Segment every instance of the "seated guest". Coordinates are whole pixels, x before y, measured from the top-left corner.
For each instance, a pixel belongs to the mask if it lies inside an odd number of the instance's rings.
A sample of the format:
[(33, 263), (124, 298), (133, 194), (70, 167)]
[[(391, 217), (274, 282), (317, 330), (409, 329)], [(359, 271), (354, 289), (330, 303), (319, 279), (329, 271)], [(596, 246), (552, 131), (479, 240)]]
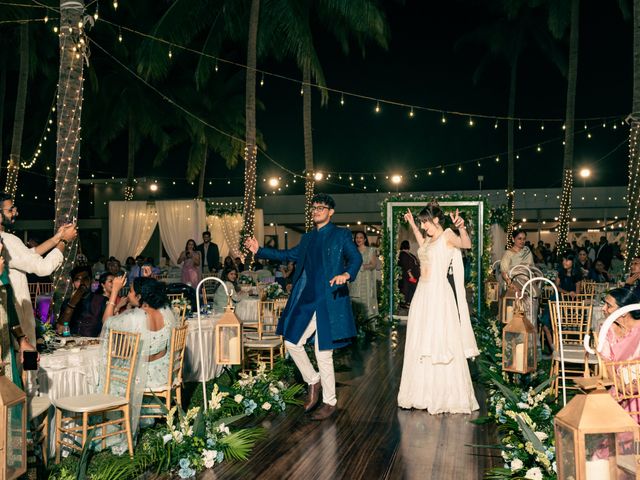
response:
[(577, 266), (573, 252), (570, 251), (563, 254), (560, 267), (558, 271), (555, 283), (560, 293), (568, 294), (572, 299), (577, 293), (581, 293), (581, 287), (582, 275)]
[(640, 257), (634, 257), (630, 263), (630, 271), (628, 276), (625, 281), (625, 288), (630, 289), (636, 296), (640, 298)]
[(143, 276), (143, 267), (145, 263), (145, 259), (142, 255), (138, 255), (135, 259), (135, 264), (130, 267), (128, 277), (130, 285), (134, 278)]
[(610, 281), (610, 276), (607, 270), (603, 261), (598, 259), (596, 260), (593, 268), (590, 273), (589, 277), (590, 279), (600, 283), (606, 283)]
[(92, 278), (96, 278), (106, 270), (106, 263), (105, 265), (106, 260), (104, 255), (100, 255), (98, 258), (97, 262), (93, 264), (92, 269)]
[[(99, 278), (99, 286), (95, 293), (99, 295), (103, 295), (106, 299), (108, 301), (111, 297), (114, 285), (114, 275), (109, 272), (103, 272)], [(128, 305), (128, 296), (120, 297), (118, 288), (116, 291), (116, 304), (114, 308), (114, 314), (120, 313), (126, 309)], [(104, 316), (104, 310), (103, 313), (103, 321), (107, 319)], [(106, 309), (106, 302), (105, 304), (105, 311)]]
[[(225, 283), (230, 294), (233, 302), (237, 303), (239, 300), (237, 293), (241, 290), (238, 281), (239, 275), (237, 269), (235, 267), (223, 271), (221, 280)], [(227, 294), (224, 288), (220, 284), (214, 293), (213, 307), (216, 312), (222, 312), (227, 305)]]
[(244, 271), (244, 265), (241, 258), (240, 257), (236, 257), (234, 261), (235, 263), (235, 265), (238, 271), (240, 272)]
[(154, 258), (150, 256), (146, 257), (144, 262), (144, 266), (149, 266), (151, 269), (151, 275), (157, 275), (161, 274), (161, 269), (157, 266), (155, 266)]
[(87, 266), (80, 266), (73, 269), (70, 273), (73, 283), (73, 292), (70, 299), (64, 301), (61, 308), (61, 314), (58, 320), (58, 331), (61, 331), (65, 323), (67, 323), (72, 334), (87, 337), (95, 337), (99, 336), (102, 326), (102, 320), (107, 299), (104, 295), (100, 294), (92, 293), (90, 289), (91, 281), (91, 269)]
[(585, 279), (589, 278), (592, 265), (590, 259), (589, 259), (587, 250), (584, 248), (580, 248), (578, 252), (577, 266), (582, 274), (582, 278)]
[[(108, 339), (111, 330), (128, 331), (140, 334), (139, 355), (136, 367), (137, 373), (145, 372), (143, 381), (136, 382), (133, 388), (131, 422), (135, 436), (141, 411), (142, 395), (145, 388), (152, 388), (166, 385), (168, 372), (169, 353), (172, 329), (177, 323), (166, 294), (166, 285), (150, 277), (136, 277), (129, 290), (128, 301), (134, 308), (106, 320), (101, 334), (102, 358), (106, 365)], [(127, 449), (127, 442), (123, 435), (117, 435), (108, 443), (116, 453)], [(125, 395), (125, 385), (116, 382), (111, 389), (113, 395)], [(109, 301), (109, 306), (117, 302), (117, 290), (113, 289)], [(105, 381), (101, 376), (101, 382)]]
[(108, 271), (114, 275), (114, 276), (118, 276), (124, 272), (126, 273), (126, 270), (122, 268), (120, 261), (112, 257), (107, 261), (106, 267), (106, 271)]
[[(601, 356), (608, 361), (623, 361), (640, 359), (640, 311), (632, 311), (618, 318), (607, 332), (604, 347)], [(626, 288), (616, 288), (609, 291), (605, 299), (605, 304), (603, 308), (603, 312), (606, 318), (620, 308), (640, 302), (639, 298)], [(633, 399), (620, 402), (621, 407), (629, 412), (640, 411), (640, 399)], [(616, 400), (618, 396), (617, 392), (614, 387), (609, 391)], [(614, 372), (609, 372), (610, 378)], [(634, 419), (638, 422), (638, 416)]]
[(128, 273), (129, 272), (130, 272), (132, 267), (134, 267), (136, 263), (135, 259), (131, 256), (130, 256), (125, 260), (125, 264), (124, 267)]

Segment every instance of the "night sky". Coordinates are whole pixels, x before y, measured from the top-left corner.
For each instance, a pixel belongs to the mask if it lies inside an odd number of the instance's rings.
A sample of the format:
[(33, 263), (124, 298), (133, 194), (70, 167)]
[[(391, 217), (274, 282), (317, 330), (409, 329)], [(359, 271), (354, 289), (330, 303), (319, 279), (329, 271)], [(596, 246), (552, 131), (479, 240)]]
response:
[[(336, 193), (365, 191), (394, 190), (384, 176), (401, 173), (404, 177), (401, 189), (414, 191), (471, 189), (478, 187), (477, 175), (484, 175), (483, 188), (500, 189), (506, 186), (506, 122), (483, 119), (472, 116), (474, 127), (469, 127), (469, 116), (446, 115), (447, 123), (441, 124), (441, 114), (415, 110), (415, 117), (409, 118), (409, 109), (380, 103), (381, 113), (374, 113), (376, 102), (345, 96), (345, 106), (340, 105), (340, 94), (331, 94), (328, 106), (320, 108), (319, 94), (314, 92), (313, 111), (315, 167), (323, 172), (343, 172), (342, 181), (333, 173), (330, 182), (319, 183), (318, 190)], [(408, 0), (383, 2), (390, 26), (390, 42), (388, 51), (369, 44), (364, 59), (355, 48), (347, 58), (336, 43), (317, 26), (318, 49), (328, 86), (342, 91), (419, 106), (480, 115), (506, 115), (508, 98), (508, 66), (502, 58), (490, 62), (475, 84), (472, 77), (486, 49), (478, 44), (458, 45), (460, 39), (478, 27), (492, 22), (496, 17), (479, 1), (425, 2)], [(630, 110), (632, 94), (632, 28), (623, 19), (616, 2), (582, 1), (576, 118), (616, 116), (623, 119)], [(299, 84), (267, 76), (263, 87), (258, 86), (258, 97), (265, 107), (258, 115), (258, 128), (262, 131), (269, 155), (292, 171), (303, 172), (302, 104)], [(522, 130), (516, 130), (516, 144), (520, 157), (516, 162), (516, 188), (561, 186), (563, 122), (546, 122), (522, 122)], [(585, 123), (593, 138), (587, 139), (584, 120), (576, 123), (575, 166), (588, 166), (594, 171), (588, 185), (625, 185), (627, 178), (627, 126), (593, 120)], [(518, 72), (516, 117), (563, 118), (565, 109), (566, 81), (545, 54), (534, 47), (525, 49)], [(186, 184), (177, 151), (163, 167), (152, 168), (150, 155), (140, 157), (135, 174), (139, 177), (160, 178), (162, 197), (194, 197), (197, 187)], [(206, 196), (242, 195), (243, 166), (230, 170), (213, 158), (208, 165)], [(126, 176), (126, 142), (114, 146), (113, 160), (108, 164), (96, 164), (84, 150), (80, 178)], [(36, 187), (41, 194), (37, 202), (30, 192), (18, 202), (25, 208), (36, 208), (42, 217), (42, 192), (53, 194), (53, 182), (44, 183), (42, 166), (21, 176), (20, 187)], [(302, 193), (302, 183), (292, 184), (290, 176), (263, 157), (259, 157), (259, 195), (268, 191), (261, 179), (279, 175), (291, 186), (282, 193)], [(258, 68), (298, 79), (302, 76), (293, 63), (277, 63), (268, 59), (259, 62)], [(32, 81), (30, 101), (31, 109), (41, 108), (49, 94)], [(26, 142), (34, 142), (42, 128), (41, 114), (33, 115), (26, 128)], [(3, 158), (7, 159), (13, 106), (5, 109)], [(44, 31), (42, 41), (55, 43), (55, 36)], [(8, 100), (14, 82), (10, 71), (8, 83)], [(557, 44), (564, 53), (568, 51), (566, 39)], [(50, 163), (54, 154), (50, 145), (46, 150)], [(349, 172), (355, 185), (350, 188)], [(441, 175), (442, 164), (449, 165)]]

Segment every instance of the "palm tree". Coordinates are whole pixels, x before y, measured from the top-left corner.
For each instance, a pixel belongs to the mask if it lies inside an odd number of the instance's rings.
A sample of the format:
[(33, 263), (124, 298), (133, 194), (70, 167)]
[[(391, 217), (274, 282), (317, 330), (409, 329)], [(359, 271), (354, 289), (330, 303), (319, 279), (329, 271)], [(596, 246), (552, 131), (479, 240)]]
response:
[[(60, 47), (59, 90), (57, 105), (57, 127), (55, 206), (56, 210), (55, 229), (77, 218), (78, 206), (78, 177), (80, 154), (80, 132), (83, 92), (83, 67), (86, 51), (86, 39), (83, 26), (84, 4), (83, 0), (72, 2), (60, 0), (60, 19), (59, 42)], [(54, 284), (60, 299), (66, 295), (69, 284), (68, 274), (75, 260), (77, 241), (67, 247), (62, 266), (54, 273)]]
[(571, 0), (570, 25), (569, 62), (567, 76), (567, 95), (565, 121), (565, 140), (563, 166), (562, 193), (560, 207), (558, 233), (558, 250), (560, 254), (566, 245), (571, 211), (571, 206), (573, 182), (573, 173), (575, 105), (579, 43), (579, 0)]
[(369, 0), (352, 0), (348, 3), (325, 0), (297, 3), (286, 0), (272, 0), (269, 4), (264, 22), (265, 28), (263, 47), (278, 58), (293, 57), (302, 71), (304, 161), (305, 181), (305, 227), (309, 231), (313, 226), (310, 210), (310, 201), (314, 192), (314, 161), (313, 152), (311, 83), (313, 78), (321, 92), (321, 105), (325, 105), (328, 99), (323, 71), (314, 44), (312, 21), (322, 26), (339, 41), (344, 54), (349, 54), (350, 40), (354, 40), (364, 56), (366, 41), (372, 40), (383, 48), (387, 48), (388, 28), (384, 14), (375, 1)]
[(464, 37), (459, 41), (458, 45), (471, 42), (486, 44), (488, 49), (487, 54), (481, 59), (474, 75), (475, 82), (493, 58), (503, 58), (509, 65), (509, 84), (507, 120), (507, 201), (509, 213), (509, 224), (507, 228), (507, 249), (511, 246), (511, 232), (513, 231), (515, 214), (515, 137), (516, 98), (518, 66), (522, 55), (527, 46), (532, 45), (545, 52), (560, 71), (565, 71), (564, 61), (553, 40), (544, 27), (537, 9), (539, 2), (527, 0), (497, 0), (489, 5), (497, 14), (497, 19), (491, 24), (480, 27)]
[(29, 34), (28, 23), (24, 22), (19, 28), (20, 38), (20, 62), (17, 93), (16, 97), (13, 133), (11, 151), (7, 168), (7, 177), (5, 187), (5, 193), (15, 196), (21, 159), (22, 141), (26, 107), (27, 92), (29, 76)]
[(632, 259), (640, 254), (640, 150), (638, 146), (637, 139), (640, 132), (640, 0), (633, 0), (633, 53), (634, 63), (632, 113), (630, 117), (630, 132), (629, 141), (630, 149), (628, 198), (629, 206), (627, 220), (627, 232), (626, 238), (627, 246), (626, 265), (628, 269)]

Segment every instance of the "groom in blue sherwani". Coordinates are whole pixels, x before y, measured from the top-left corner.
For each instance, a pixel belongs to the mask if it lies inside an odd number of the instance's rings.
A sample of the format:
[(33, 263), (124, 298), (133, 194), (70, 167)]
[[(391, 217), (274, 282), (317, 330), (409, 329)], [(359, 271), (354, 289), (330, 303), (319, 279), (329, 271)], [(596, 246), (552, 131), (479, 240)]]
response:
[[(305, 412), (311, 411), (318, 403), (321, 390), (324, 404), (311, 415), (313, 420), (322, 420), (331, 416), (336, 410), (335, 378), (332, 354), (334, 349), (347, 345), (356, 332), (347, 283), (354, 280), (362, 263), (362, 258), (353, 241), (350, 230), (337, 227), (329, 221), (335, 212), (335, 201), (327, 194), (316, 194), (312, 199), (312, 212), (315, 228), (302, 236), (300, 243), (294, 248), (287, 250), (260, 248), (255, 238), (246, 239), (245, 246), (258, 257), (287, 263), (292, 260), (296, 264), (291, 295), (278, 323), (277, 333), (284, 336), (286, 347), (309, 387), (307, 400), (304, 405)], [(316, 372), (307, 355), (303, 345), (315, 334), (315, 353), (319, 371)]]

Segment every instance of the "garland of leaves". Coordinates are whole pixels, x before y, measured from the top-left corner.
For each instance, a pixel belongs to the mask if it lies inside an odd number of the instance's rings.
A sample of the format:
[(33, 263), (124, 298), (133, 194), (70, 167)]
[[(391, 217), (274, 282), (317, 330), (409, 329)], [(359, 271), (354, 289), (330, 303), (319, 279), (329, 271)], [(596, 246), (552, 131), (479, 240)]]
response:
[[(394, 269), (394, 279), (389, 279), (388, 268), (389, 262), (395, 262), (396, 258), (389, 258), (390, 245), (398, 245), (398, 234), (399, 228), (394, 228), (394, 238), (390, 238), (388, 233), (387, 204), (391, 202), (429, 202), (433, 200), (433, 196), (428, 195), (407, 197), (399, 195), (386, 198), (381, 205), (382, 228), (381, 247), (381, 252), (383, 266), (381, 291), (379, 295), (379, 312), (388, 312), (390, 299), (389, 290), (389, 281), (393, 281), (393, 306), (399, 305), (401, 295), (398, 288), (398, 283), (401, 273), (399, 269)], [(485, 277), (484, 272), (488, 272), (491, 258), (491, 245), (490, 222), (485, 221), (483, 228), (483, 243), (481, 280)], [(465, 201), (483, 201), (483, 219), (490, 219), (489, 210), (485, 199), (478, 196), (444, 195), (437, 199), (442, 202)], [(477, 251), (477, 235), (475, 231), (478, 222), (470, 222), (467, 226), (472, 242), (471, 252), (474, 256)], [(406, 207), (394, 207), (392, 211), (392, 220), (397, 225), (404, 223), (403, 217), (406, 212)], [(472, 263), (471, 278), (469, 283), (472, 287), (475, 295), (477, 293), (476, 288), (478, 284), (478, 273), (477, 262), (475, 258)], [(477, 207), (462, 207), (460, 214), (467, 218), (475, 218), (477, 211)], [(411, 210), (415, 214), (419, 212)]]
[(505, 203), (499, 206), (491, 209), (489, 213), (489, 222), (491, 225), (495, 224), (499, 225), (506, 231), (511, 221), (510, 214), (508, 207)]

